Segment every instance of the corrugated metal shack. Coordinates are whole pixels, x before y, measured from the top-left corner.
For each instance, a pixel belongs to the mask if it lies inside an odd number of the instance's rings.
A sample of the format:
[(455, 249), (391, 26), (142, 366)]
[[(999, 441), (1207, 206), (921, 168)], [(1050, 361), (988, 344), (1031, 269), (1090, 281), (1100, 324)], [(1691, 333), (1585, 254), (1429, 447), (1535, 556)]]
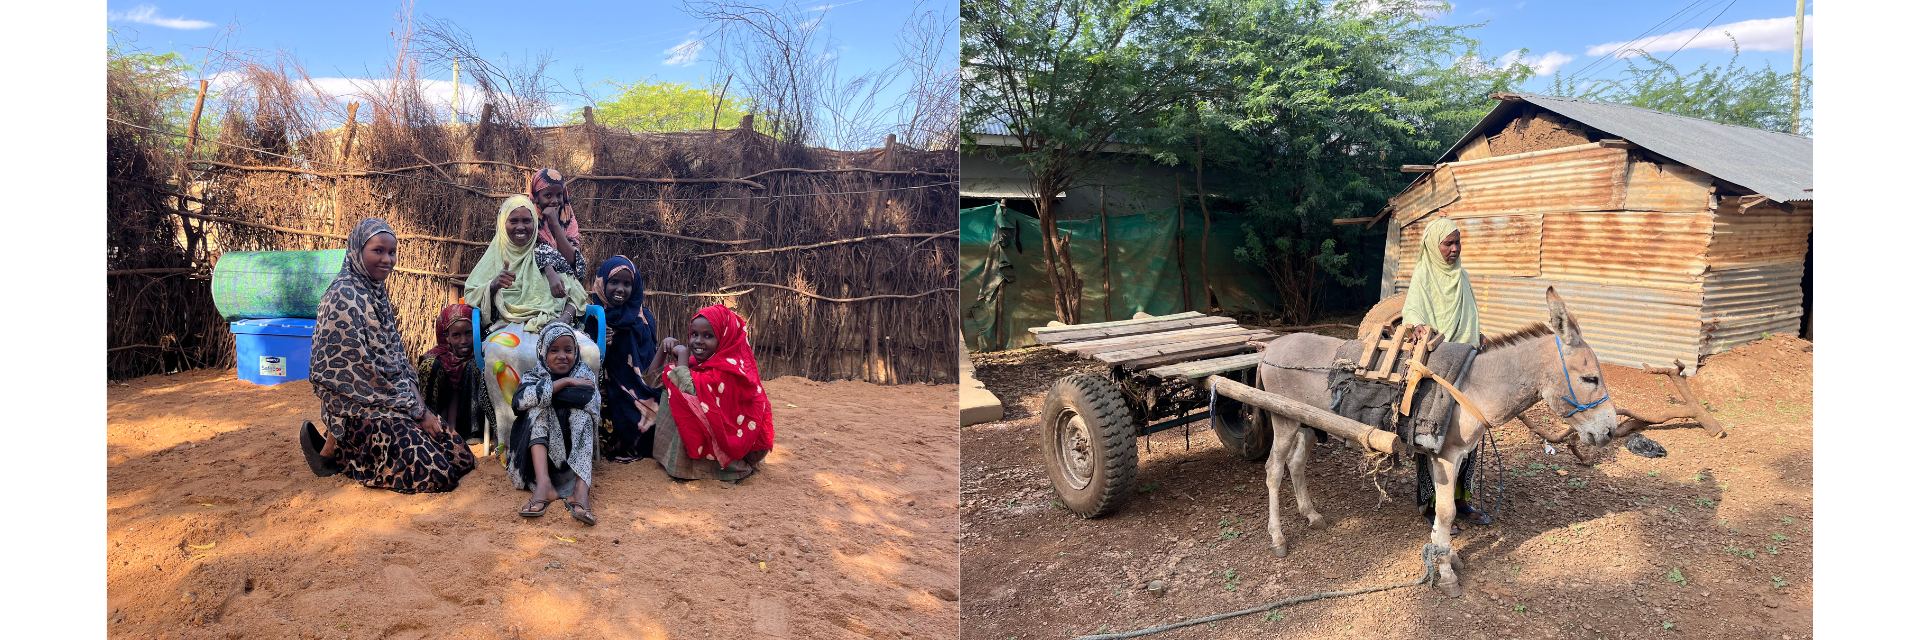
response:
[(1470, 272), (1485, 334), (1511, 331), (1545, 318), (1543, 289), (1556, 285), (1604, 361), (1624, 365), (1680, 361), (1691, 371), (1701, 357), (1758, 339), (1765, 333), (1796, 335), (1810, 333), (1812, 194), (1812, 140), (1806, 138), (1667, 114), (1643, 108), (1532, 94), (1495, 94), (1502, 102), (1381, 213), (1391, 217), (1382, 278), (1382, 298), (1407, 290), (1425, 225), (1440, 216), (1453, 218), (1462, 230), (1462, 262)]

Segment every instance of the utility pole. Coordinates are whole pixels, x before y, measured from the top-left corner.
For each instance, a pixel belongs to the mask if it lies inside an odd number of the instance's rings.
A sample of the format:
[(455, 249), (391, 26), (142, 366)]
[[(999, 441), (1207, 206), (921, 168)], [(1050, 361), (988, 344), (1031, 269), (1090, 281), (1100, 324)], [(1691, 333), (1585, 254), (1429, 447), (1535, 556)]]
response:
[(1793, 71), (1792, 123), (1791, 130), (1794, 135), (1799, 135), (1801, 131), (1802, 77), (1802, 59), (1805, 11), (1805, 0), (1796, 0), (1796, 13), (1794, 43)]
[[(453, 57), (453, 121), (458, 124), (461, 119), (461, 60)], [(1792, 113), (1799, 113), (1798, 98), (1793, 98), (1795, 106)], [(1799, 70), (1799, 58), (1793, 58), (1793, 67)], [(1793, 54), (1794, 57), (1800, 54)]]

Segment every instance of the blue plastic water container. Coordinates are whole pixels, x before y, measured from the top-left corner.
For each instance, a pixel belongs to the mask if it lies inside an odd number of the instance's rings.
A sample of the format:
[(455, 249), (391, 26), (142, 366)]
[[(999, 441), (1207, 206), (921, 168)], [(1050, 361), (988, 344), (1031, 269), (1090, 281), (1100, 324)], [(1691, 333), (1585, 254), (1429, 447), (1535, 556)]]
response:
[(234, 336), (236, 345), (236, 367), (238, 378), (263, 386), (270, 386), (291, 381), (308, 379), (312, 337), (315, 320), (303, 318), (268, 318), (239, 320), (230, 323), (230, 329)]

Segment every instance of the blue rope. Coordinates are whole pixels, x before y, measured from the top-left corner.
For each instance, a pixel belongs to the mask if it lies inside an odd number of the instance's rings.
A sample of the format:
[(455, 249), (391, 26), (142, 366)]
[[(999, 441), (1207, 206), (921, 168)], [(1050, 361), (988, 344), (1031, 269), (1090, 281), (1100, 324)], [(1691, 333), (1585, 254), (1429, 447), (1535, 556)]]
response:
[(1607, 401), (1610, 397), (1610, 392), (1605, 393), (1601, 398), (1589, 403), (1579, 403), (1572, 397), (1574, 390), (1571, 384), (1570, 373), (1565, 360), (1564, 351), (1560, 338), (1556, 334), (1556, 348), (1559, 354), (1563, 367), (1563, 374), (1567, 383), (1568, 395), (1561, 398), (1574, 408), (1562, 416), (1568, 418), (1578, 413), (1595, 407)]

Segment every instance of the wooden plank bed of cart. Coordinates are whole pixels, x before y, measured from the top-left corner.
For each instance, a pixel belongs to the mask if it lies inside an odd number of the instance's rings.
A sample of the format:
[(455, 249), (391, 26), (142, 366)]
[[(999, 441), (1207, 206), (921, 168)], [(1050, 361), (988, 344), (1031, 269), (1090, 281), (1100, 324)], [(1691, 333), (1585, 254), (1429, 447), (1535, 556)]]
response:
[[(1188, 312), (1109, 322), (1029, 328), (1041, 344), (1075, 356), (1099, 361), (1109, 367), (1109, 375), (1080, 374), (1056, 380), (1042, 409), (1042, 444), (1050, 481), (1068, 509), (1084, 517), (1098, 517), (1119, 508), (1132, 493), (1138, 465), (1137, 442), (1148, 435), (1207, 419), (1223, 447), (1241, 459), (1258, 462), (1267, 456), (1272, 437), (1262, 411), (1272, 411), (1342, 435), (1364, 426), (1322, 409), (1258, 390), (1259, 347), (1278, 336), (1268, 330), (1243, 328), (1229, 317)], [(1362, 440), (1373, 434), (1354, 432)]]

